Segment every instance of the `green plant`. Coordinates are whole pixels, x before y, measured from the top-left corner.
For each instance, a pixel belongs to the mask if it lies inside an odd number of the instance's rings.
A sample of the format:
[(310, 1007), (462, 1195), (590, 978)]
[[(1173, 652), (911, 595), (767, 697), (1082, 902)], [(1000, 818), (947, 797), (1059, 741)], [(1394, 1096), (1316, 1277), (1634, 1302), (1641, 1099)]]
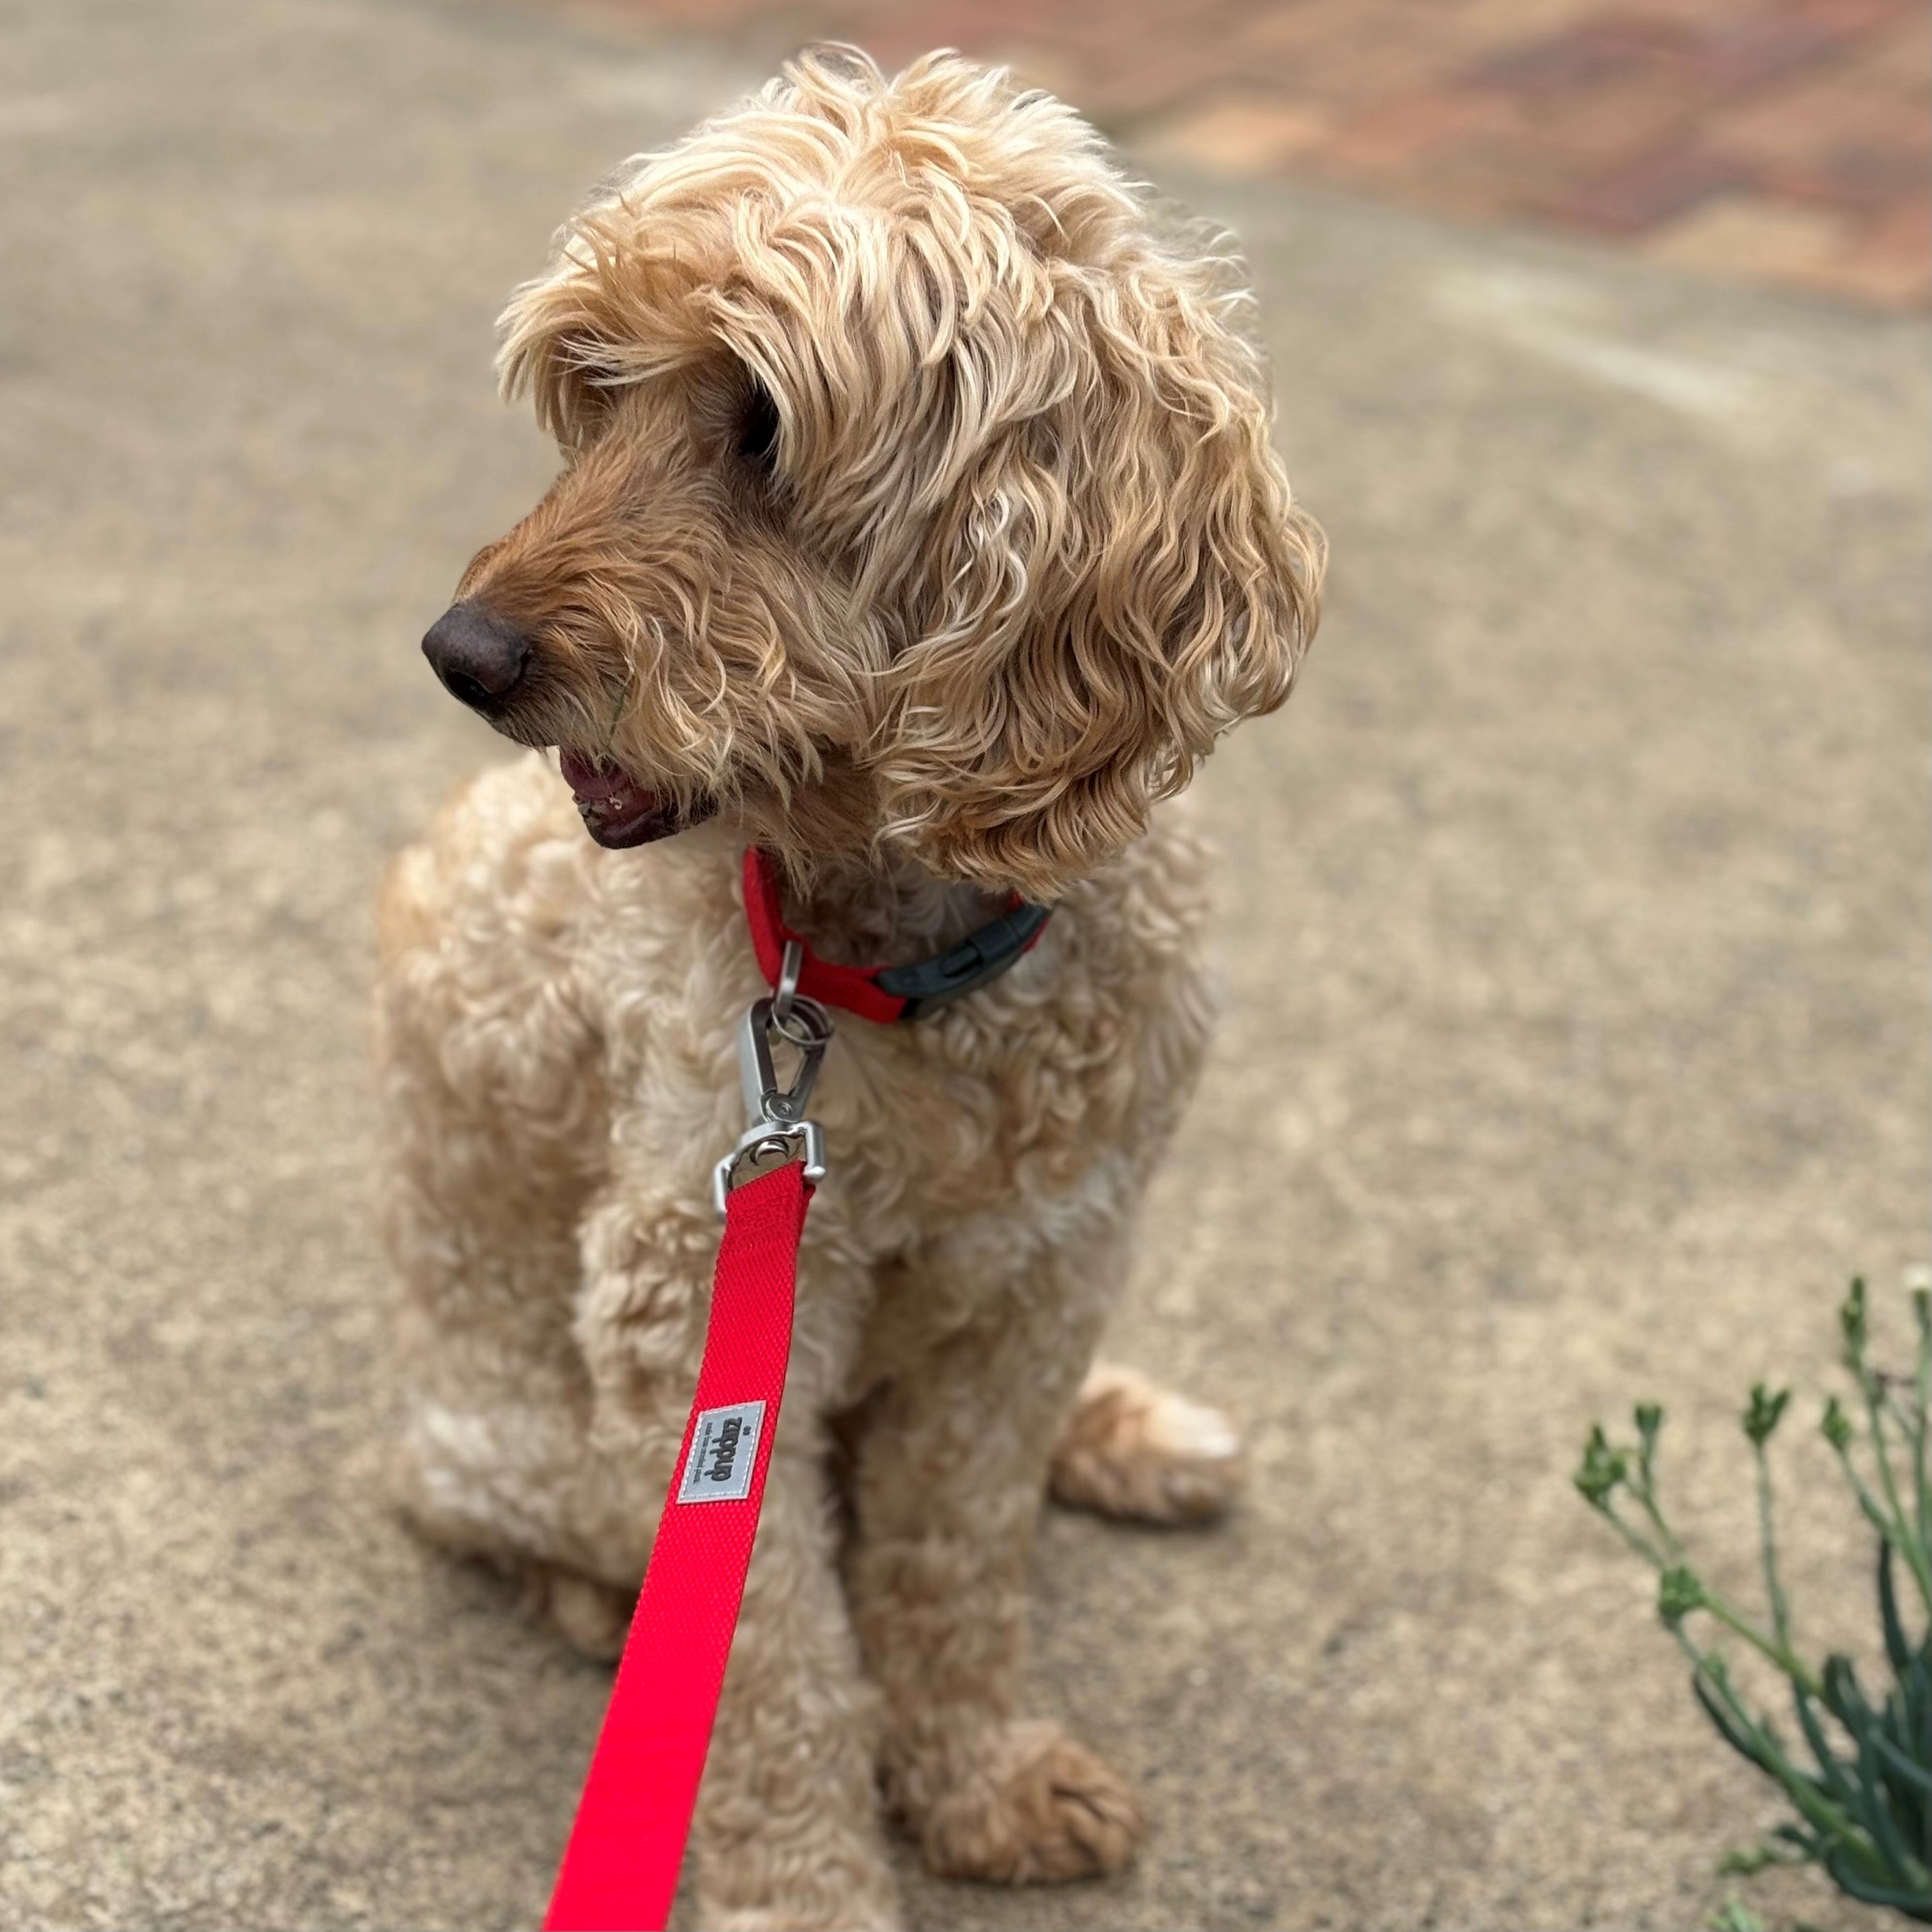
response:
[[(1658, 1613), (1692, 1662), (1692, 1684), (1700, 1702), (1726, 1742), (1780, 1786), (1796, 1813), (1759, 1852), (1730, 1864), (1736, 1870), (1773, 1862), (1816, 1860), (1846, 1894), (1932, 1924), (1932, 1311), (1924, 1287), (1911, 1294), (1918, 1336), (1915, 1373), (1888, 1375), (1870, 1363), (1864, 1284), (1856, 1280), (1840, 1310), (1844, 1359), (1864, 1412), (1862, 1430), (1835, 1395), (1826, 1403), (1820, 1426), (1860, 1509), (1876, 1532), (1876, 1596), (1890, 1682), (1880, 1705), (1869, 1700), (1850, 1660), (1834, 1654), (1815, 1669), (1796, 1652), (1778, 1556), (1772, 1484), (1764, 1450), (1786, 1408), (1790, 1390), (1754, 1387), (1741, 1420), (1756, 1463), (1759, 1532), (1770, 1628), (1750, 1618), (1694, 1570), (1658, 1500), (1654, 1464), (1664, 1411), (1652, 1403), (1635, 1408), (1635, 1444), (1612, 1444), (1600, 1425), (1592, 1430), (1574, 1483), (1582, 1496), (1658, 1573)], [(1720, 1650), (1700, 1642), (1688, 1626), (1703, 1616), (1767, 1658), (1786, 1677), (1810, 1763), (1802, 1763), (1768, 1718), (1754, 1714), (1738, 1693)], [(1920, 1629), (1916, 1643), (1908, 1636), (1897, 1574), (1903, 1569)]]

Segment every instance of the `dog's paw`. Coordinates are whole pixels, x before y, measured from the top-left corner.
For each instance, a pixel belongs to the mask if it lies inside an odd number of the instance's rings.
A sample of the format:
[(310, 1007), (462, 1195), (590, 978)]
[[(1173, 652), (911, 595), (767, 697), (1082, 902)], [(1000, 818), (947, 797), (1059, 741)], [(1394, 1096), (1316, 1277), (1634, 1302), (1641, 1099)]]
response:
[(920, 1822), (921, 1846), (928, 1867), (938, 1875), (1009, 1883), (1058, 1882), (1101, 1876), (1121, 1869), (1132, 1857), (1144, 1830), (1142, 1811), (1130, 1787), (1110, 1766), (1048, 1722), (1024, 1721), (1007, 1725), (983, 1770), (938, 1796)]
[(524, 1606), (527, 1615), (547, 1623), (582, 1654), (597, 1662), (614, 1662), (622, 1654), (636, 1599), (634, 1592), (623, 1592), (577, 1572), (546, 1564), (532, 1562), (523, 1566)]
[(1100, 1363), (1090, 1372), (1054, 1450), (1049, 1491), (1057, 1502), (1112, 1516), (1164, 1525), (1208, 1520), (1226, 1513), (1244, 1485), (1247, 1468), (1241, 1442), (1232, 1424), (1220, 1412), (1191, 1402), (1128, 1368)]

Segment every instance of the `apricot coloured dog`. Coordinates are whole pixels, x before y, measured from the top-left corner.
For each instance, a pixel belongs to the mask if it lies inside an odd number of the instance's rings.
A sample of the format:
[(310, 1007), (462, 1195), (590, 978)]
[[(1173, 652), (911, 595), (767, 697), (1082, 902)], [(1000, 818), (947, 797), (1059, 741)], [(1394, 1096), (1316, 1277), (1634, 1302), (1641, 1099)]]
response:
[(1142, 1816), (1118, 1773), (1020, 1703), (1026, 1556), (1044, 1495), (1117, 1515), (1172, 1521), (1218, 1511), (1241, 1479), (1240, 1444), (1223, 1418), (1093, 1356), (1128, 1265), (1136, 1204), (1197, 1076), (1211, 1015), (1202, 958), (1203, 854), (1178, 796), (1224, 730), (1282, 703), (1315, 625), (1323, 546), (1288, 494), (1239, 266), (1219, 242), (1166, 217), (1068, 107), (951, 55), (887, 79), (860, 54), (825, 50), (667, 152), (634, 159), (564, 228), (551, 266), (510, 302), (500, 370), (561, 445), (562, 472), (528, 517), (476, 556), (424, 647), (448, 688), (529, 752), (464, 788), (385, 886), (380, 1030), (388, 1241), (400, 1281), (408, 1508), (439, 1541), (518, 1568), (564, 1634), (591, 1652), (614, 1652), (644, 1565), (695, 1378), (718, 1236), (709, 1172), (744, 1127), (734, 1038), (763, 981), (738, 893), (743, 850), (762, 847), (783, 879), (786, 919), (830, 960), (908, 962), (952, 944), (1020, 895), (1054, 908), (1040, 944), (997, 981), (904, 1025), (842, 1018), (814, 1106), (832, 1150), (800, 1257), (795, 1350), (735, 1648), (694, 1829), (695, 1912), (708, 1927), (860, 1928), (898, 1922), (884, 1827), (897, 1820), (936, 1872), (1004, 1881), (1060, 1880), (1116, 1870), (1132, 1855)]

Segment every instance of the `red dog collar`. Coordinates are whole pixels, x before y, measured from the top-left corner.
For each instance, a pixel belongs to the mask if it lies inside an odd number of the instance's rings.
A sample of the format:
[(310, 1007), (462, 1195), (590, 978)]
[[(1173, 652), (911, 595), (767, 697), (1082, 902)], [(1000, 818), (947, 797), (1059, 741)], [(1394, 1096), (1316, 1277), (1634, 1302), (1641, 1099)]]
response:
[(778, 868), (770, 855), (754, 846), (746, 850), (743, 867), (743, 896), (747, 921), (760, 968), (770, 984), (778, 986), (787, 943), (800, 946), (802, 962), (795, 988), (798, 994), (879, 1023), (909, 1021), (994, 980), (1037, 943), (1052, 911), (1015, 896), (1006, 912), (970, 934), (956, 945), (928, 959), (898, 967), (856, 968), (832, 964), (818, 958), (806, 941), (783, 922)]

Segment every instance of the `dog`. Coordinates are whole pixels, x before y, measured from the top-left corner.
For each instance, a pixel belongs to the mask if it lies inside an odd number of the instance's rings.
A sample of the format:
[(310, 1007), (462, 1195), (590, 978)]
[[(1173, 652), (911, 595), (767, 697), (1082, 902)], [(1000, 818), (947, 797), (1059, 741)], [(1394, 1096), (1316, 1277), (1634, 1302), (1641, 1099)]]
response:
[(937, 1873), (1016, 1882), (1109, 1873), (1131, 1857), (1142, 1820), (1120, 1775), (1020, 1703), (1025, 1560), (1042, 1498), (1163, 1522), (1214, 1514), (1240, 1480), (1240, 1444), (1223, 1418), (1093, 1358), (1128, 1264), (1135, 1209), (1196, 1077), (1210, 1025), (1201, 847), (1179, 795), (1223, 730), (1284, 701), (1316, 625), (1324, 550), (1271, 448), (1268, 382), (1238, 262), (1159, 211), (1067, 106), (953, 55), (928, 56), (892, 80), (852, 50), (819, 50), (668, 151), (634, 158), (567, 224), (548, 270), (512, 298), (500, 371), (560, 446), (562, 473), (526, 518), (476, 556), (424, 647), (448, 688), (527, 752), (472, 781), (390, 871), (380, 908), (380, 1053), (388, 1245), (399, 1281), (406, 1508), (443, 1544), (516, 1567), (565, 1636), (598, 1655), (619, 1647), (692, 1400), (718, 1239), (709, 1171), (744, 1129), (734, 1041), (748, 1004), (769, 990), (747, 935), (740, 861), (754, 846), (781, 880), (785, 920), (829, 961), (905, 962), (952, 945), (1021, 898), (1052, 910), (1037, 945), (995, 981), (906, 1025), (842, 1018), (814, 1104), (832, 1151), (800, 1257), (794, 1352), (736, 1642), (693, 1831), (697, 1912), (709, 1926), (857, 1928), (898, 1922), (882, 1821), (897, 1819)]

